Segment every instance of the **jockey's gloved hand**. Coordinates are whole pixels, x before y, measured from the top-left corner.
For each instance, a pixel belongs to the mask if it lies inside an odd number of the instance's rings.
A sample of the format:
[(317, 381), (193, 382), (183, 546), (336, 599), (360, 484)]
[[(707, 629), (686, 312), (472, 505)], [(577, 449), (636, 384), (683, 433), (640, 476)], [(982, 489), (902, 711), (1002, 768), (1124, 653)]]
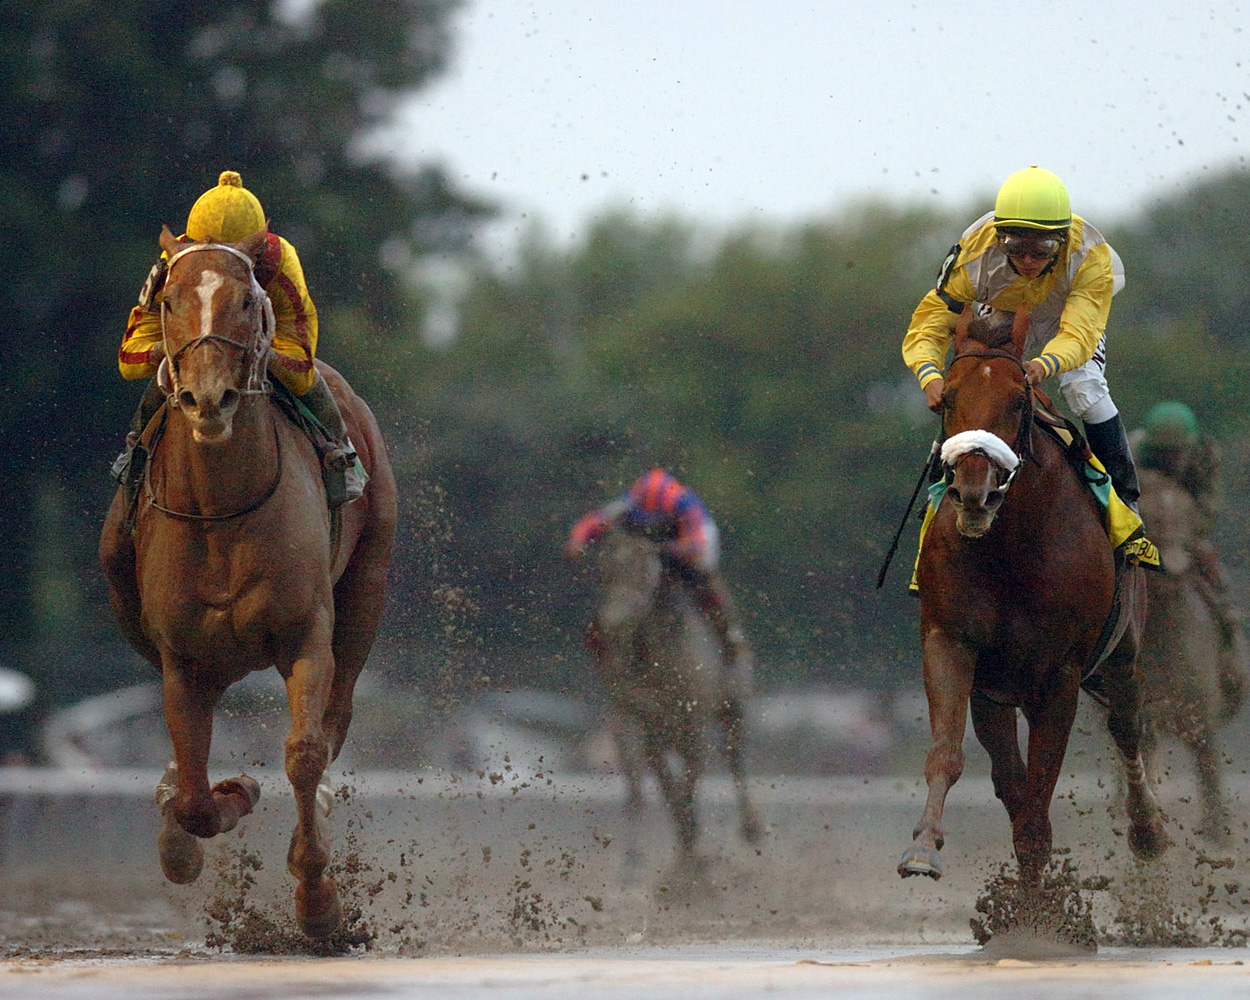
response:
[(1039, 361), (1035, 359), (1026, 363), (1025, 367), (1026, 375), (1026, 379), (1029, 385), (1036, 386), (1042, 382), (1046, 376), (1046, 367)]
[(923, 389), (926, 405), (933, 413), (940, 413), (942, 406), (942, 396), (944, 385), (944, 381), (940, 376), (926, 383)]

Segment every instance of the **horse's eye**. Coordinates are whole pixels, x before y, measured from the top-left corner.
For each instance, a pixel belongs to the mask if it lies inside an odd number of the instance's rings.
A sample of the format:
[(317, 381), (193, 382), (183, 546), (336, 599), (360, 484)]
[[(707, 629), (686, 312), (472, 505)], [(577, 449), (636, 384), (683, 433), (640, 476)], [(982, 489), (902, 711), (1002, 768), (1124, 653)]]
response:
[(242, 303), (242, 309), (247, 310), (253, 306), (253, 296), (249, 293), (244, 296)]

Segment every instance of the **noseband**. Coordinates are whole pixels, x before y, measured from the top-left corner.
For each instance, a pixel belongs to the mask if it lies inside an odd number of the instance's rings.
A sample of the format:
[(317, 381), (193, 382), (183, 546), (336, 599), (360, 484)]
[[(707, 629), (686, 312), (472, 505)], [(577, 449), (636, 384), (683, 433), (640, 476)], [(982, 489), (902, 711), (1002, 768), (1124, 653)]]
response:
[[(1028, 381), (1026, 364), (1014, 353), (997, 348), (987, 347), (982, 349), (963, 352), (953, 358), (949, 367), (964, 359), (1005, 358), (1015, 363), (1024, 374), (1027, 397), (1014, 447), (1009, 446), (995, 435), (985, 430), (964, 431), (952, 436), (943, 444), (941, 456), (947, 482), (953, 479), (955, 462), (966, 454), (981, 454), (1009, 474), (998, 488), (1005, 492), (1017, 474), (1025, 459), (1038, 461), (1032, 450), (1031, 442), (1034, 413), (1034, 394), (1032, 385)], [(1016, 459), (1010, 469), (1000, 455), (996, 456), (995, 451), (1008, 450)]]
[(171, 355), (169, 351), (166, 324), (166, 304), (161, 300), (161, 320), (162, 338), (171, 383), (167, 400), (171, 407), (177, 407), (181, 389), (178, 373), (178, 360), (191, 349), (211, 341), (239, 349), (248, 358), (247, 379), (242, 394), (247, 395), (268, 394), (273, 390), (267, 376), (267, 360), (275, 329), (275, 322), (272, 304), (266, 292), (255, 278), (253, 260), (241, 251), (230, 245), (210, 243), (196, 243), (181, 250), (168, 259), (166, 272), (168, 276), (177, 260), (190, 253), (207, 250), (222, 250), (234, 255), (246, 263), (253, 296), (260, 308), (256, 310), (252, 335), (249, 342), (244, 342), (211, 332), (202, 334), (189, 341)]

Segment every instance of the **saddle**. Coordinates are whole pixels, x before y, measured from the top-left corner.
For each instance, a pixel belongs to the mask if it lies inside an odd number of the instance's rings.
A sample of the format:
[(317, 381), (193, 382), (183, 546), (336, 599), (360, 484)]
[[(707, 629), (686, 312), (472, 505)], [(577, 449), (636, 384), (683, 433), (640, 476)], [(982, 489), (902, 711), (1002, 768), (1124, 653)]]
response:
[[(285, 416), (308, 436), (320, 459), (334, 443), (334, 438), (305, 404), (279, 381), (273, 380), (271, 397)], [(168, 402), (159, 407), (139, 436), (136, 451), (140, 449), (149, 457), (153, 454), (164, 432), (168, 414)], [(145, 456), (141, 482), (136, 482), (133, 491), (128, 489), (126, 514), (122, 523), (123, 530), (133, 536), (135, 532), (140, 493), (146, 490), (150, 496), (151, 488), (149, 480), (150, 458)], [(341, 506), (332, 502), (336, 480), (334, 470), (329, 469), (324, 461), (320, 461), (321, 475), (326, 488), (327, 503), (331, 514), (332, 539), (337, 543), (340, 520)]]

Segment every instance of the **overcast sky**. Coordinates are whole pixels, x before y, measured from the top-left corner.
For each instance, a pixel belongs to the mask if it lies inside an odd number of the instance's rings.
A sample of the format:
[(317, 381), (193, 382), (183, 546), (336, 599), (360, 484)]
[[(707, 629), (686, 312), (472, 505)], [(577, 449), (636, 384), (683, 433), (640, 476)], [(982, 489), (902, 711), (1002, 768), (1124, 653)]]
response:
[(865, 197), (959, 207), (992, 194), (1009, 173), (1035, 162), (1058, 173), (1070, 188), (1075, 211), (1104, 226), (1173, 196), (1200, 178), (1242, 166), (1250, 133), (1250, 14), (1242, 4), (1196, 0), (996, 2), (923, 0), (468, 0), (456, 21), (456, 47), (449, 73), (417, 97), (387, 141), (401, 158), (440, 161), (466, 189), (501, 201), (506, 213), (496, 240), (538, 217), (556, 237), (576, 238), (594, 214), (624, 204), (644, 214), (674, 210), (697, 221), (731, 223), (748, 219), (788, 223), (822, 216)]

